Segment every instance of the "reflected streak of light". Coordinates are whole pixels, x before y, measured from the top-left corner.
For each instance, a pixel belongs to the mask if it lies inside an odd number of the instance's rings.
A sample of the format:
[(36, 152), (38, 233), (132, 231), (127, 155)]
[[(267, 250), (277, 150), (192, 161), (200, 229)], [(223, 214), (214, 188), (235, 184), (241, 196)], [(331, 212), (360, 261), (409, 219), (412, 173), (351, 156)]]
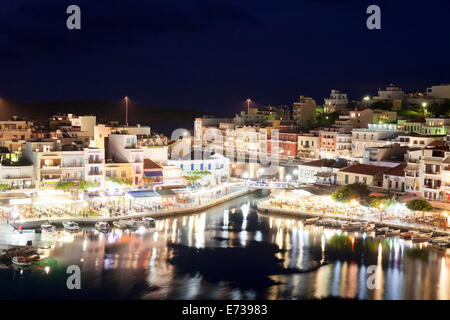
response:
[(447, 269), (445, 257), (441, 257), (440, 273), (438, 287), (438, 299), (443, 300), (447, 300), (449, 299), (448, 290), (449, 283), (448, 282), (448, 271)]
[(159, 234), (158, 232), (154, 232), (153, 235), (153, 241), (156, 242), (157, 242)]
[(383, 297), (383, 289), (384, 285), (383, 280), (382, 257), (382, 245), (380, 242), (378, 247), (377, 266), (375, 276), (376, 286), (374, 298), (377, 300), (381, 300)]
[(321, 239), (321, 249), (322, 257), (320, 262), (322, 265), (325, 261), (325, 236), (326, 235), (322, 234)]
[(227, 228), (229, 225), (229, 210), (224, 210), (223, 217), (223, 226)]

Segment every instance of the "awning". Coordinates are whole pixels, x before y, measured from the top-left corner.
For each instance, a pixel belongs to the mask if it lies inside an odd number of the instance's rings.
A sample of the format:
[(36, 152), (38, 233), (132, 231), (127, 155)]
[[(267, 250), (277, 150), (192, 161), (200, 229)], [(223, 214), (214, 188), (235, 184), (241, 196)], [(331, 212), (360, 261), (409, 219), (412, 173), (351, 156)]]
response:
[(163, 175), (162, 171), (144, 171), (144, 177), (150, 178), (153, 177), (162, 177)]
[(159, 197), (159, 196), (156, 192), (147, 190), (145, 191), (131, 191), (127, 192), (127, 194), (134, 198), (146, 198)]
[(176, 194), (173, 190), (169, 189), (157, 189), (156, 191), (159, 195), (163, 197), (167, 197), (176, 196)]

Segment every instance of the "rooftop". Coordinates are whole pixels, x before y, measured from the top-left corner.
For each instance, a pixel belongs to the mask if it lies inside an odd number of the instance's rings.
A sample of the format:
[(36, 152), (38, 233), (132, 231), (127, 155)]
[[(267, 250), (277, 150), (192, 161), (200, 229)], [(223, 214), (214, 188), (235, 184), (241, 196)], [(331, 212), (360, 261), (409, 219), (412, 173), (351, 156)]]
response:
[(372, 165), (364, 164), (355, 164), (340, 170), (342, 172), (352, 173), (359, 174), (374, 176), (377, 175), (382, 174), (391, 169), (393, 169), (389, 167)]
[(384, 174), (388, 175), (397, 176), (404, 176), (404, 172), (407, 165), (408, 164), (401, 164), (397, 166), (392, 168), (391, 169), (386, 171)]

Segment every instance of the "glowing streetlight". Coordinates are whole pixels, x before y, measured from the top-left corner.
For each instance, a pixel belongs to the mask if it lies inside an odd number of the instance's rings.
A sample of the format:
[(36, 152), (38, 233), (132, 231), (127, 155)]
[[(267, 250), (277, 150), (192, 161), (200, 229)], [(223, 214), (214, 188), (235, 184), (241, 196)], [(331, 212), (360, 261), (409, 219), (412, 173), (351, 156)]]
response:
[(248, 179), (249, 177), (248, 171), (247, 173), (246, 171), (243, 175), (244, 180), (245, 179)]
[(367, 102), (370, 100), (370, 96), (366, 96), (362, 99)]
[(286, 175), (286, 179), (288, 182), (292, 180), (292, 179), (291, 175)]
[(423, 110), (423, 114), (426, 115), (427, 111), (426, 109), (428, 104), (425, 102), (423, 102), (422, 105)]
[(246, 99), (247, 107), (247, 113), (249, 114), (250, 103), (253, 101), (249, 98)]
[(126, 113), (126, 126), (128, 126), (128, 100), (129, 100), (128, 96), (125, 96), (124, 99), (125, 99)]

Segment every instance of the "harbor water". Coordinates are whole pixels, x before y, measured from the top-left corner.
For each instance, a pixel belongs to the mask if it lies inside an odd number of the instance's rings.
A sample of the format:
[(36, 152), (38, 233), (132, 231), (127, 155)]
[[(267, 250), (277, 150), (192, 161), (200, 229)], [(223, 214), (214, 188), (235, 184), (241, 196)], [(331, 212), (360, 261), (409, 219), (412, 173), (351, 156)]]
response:
[[(244, 196), (195, 214), (158, 219), (154, 229), (140, 229), (133, 231), (113, 229), (106, 234), (87, 227), (76, 233), (60, 232), (60, 244), (42, 251), (48, 258), (25, 268), (17, 268), (6, 262), (0, 266), (0, 299), (24, 298), (31, 299), (314, 299), (333, 298), (356, 299), (450, 299), (450, 249), (442, 249), (426, 244), (414, 244), (398, 237), (376, 238), (370, 234), (349, 232), (303, 224), (301, 218), (258, 215), (255, 202), (268, 194), (261, 192)], [(68, 279), (72, 274), (67, 272), (68, 266), (78, 266), (81, 271), (80, 280), (81, 288), (70, 290), (67, 285)], [(39, 237), (41, 242), (54, 240), (53, 236), (43, 232)]]

